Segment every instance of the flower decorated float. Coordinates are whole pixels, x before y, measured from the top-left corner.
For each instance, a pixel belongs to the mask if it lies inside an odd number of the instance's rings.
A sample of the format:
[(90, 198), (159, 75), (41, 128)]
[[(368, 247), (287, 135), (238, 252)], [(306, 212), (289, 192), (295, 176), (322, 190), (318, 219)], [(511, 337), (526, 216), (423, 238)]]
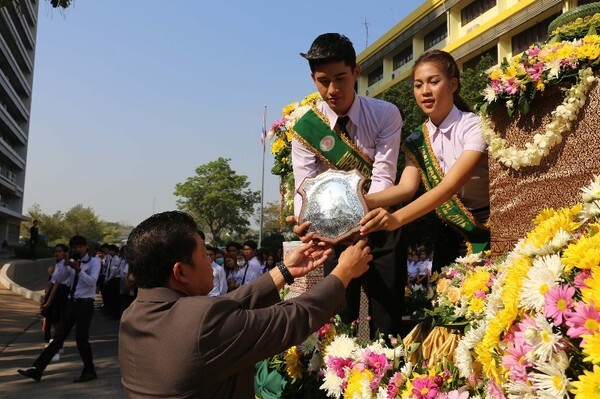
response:
[(492, 250), (496, 255), (510, 250), (530, 227), (530, 220), (545, 207), (572, 206), (577, 190), (595, 174), (600, 173), (600, 157), (598, 157), (600, 117), (597, 110), (600, 105), (600, 88), (597, 83), (600, 66), (600, 36), (596, 33), (600, 25), (599, 2), (572, 9), (550, 25), (549, 41), (533, 45), (523, 53), (503, 62), (489, 71), (488, 85), (484, 92), (485, 102), (482, 108), (482, 130), (489, 147), (490, 189), (490, 223), (492, 238)]

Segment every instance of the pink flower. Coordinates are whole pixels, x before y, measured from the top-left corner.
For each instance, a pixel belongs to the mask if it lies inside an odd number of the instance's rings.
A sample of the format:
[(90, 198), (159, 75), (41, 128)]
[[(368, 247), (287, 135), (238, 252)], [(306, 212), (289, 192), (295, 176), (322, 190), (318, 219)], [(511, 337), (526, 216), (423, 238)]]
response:
[(527, 71), (531, 77), (531, 80), (536, 81), (534, 80), (538, 80), (541, 76), (543, 72), (544, 68), (544, 63), (542, 62), (537, 62), (537, 63), (528, 68), (527, 67)]
[(385, 354), (379, 354), (372, 352), (368, 349), (366, 349), (364, 359), (365, 362), (370, 369), (374, 371), (375, 374), (382, 375), (391, 368), (391, 367)]
[(553, 319), (555, 324), (560, 325), (563, 323), (563, 317), (570, 313), (574, 303), (572, 299), (575, 292), (575, 288), (571, 286), (564, 286), (558, 285), (547, 291), (544, 297), (545, 301), (544, 307), (545, 309), (545, 316)]
[(587, 305), (582, 302), (578, 302), (575, 310), (570, 313), (565, 315), (566, 319), (566, 324), (570, 327), (567, 332), (567, 335), (572, 338), (578, 338), (585, 334), (593, 334), (600, 330), (600, 316), (593, 303)]
[(588, 269), (584, 269), (574, 277), (574, 284), (577, 288), (581, 289), (583, 288), (587, 288), (587, 285), (585, 284), (585, 280), (591, 276), (591, 271)]
[(522, 381), (526, 381), (528, 376), (527, 367), (533, 365), (526, 359), (526, 355), (533, 347), (521, 338), (517, 338), (514, 343), (514, 346), (508, 348), (503, 356), (503, 366), (510, 371), (510, 377), (515, 380)]
[(423, 378), (416, 378), (413, 382), (413, 388), (412, 393), (416, 399), (432, 399), (436, 397), (439, 392), (439, 388), (434, 382), (432, 378), (427, 376)]
[(387, 387), (387, 393), (386, 397), (389, 399), (395, 399), (398, 395), (401, 384), (402, 385), (403, 381), (403, 377), (401, 373), (397, 372), (392, 375), (392, 376)]
[(440, 393), (440, 395), (436, 398), (439, 399), (468, 399), (469, 397), (469, 392), (467, 391), (454, 390), (446, 393), (447, 392)]
[(476, 298), (485, 299), (486, 295), (484, 291), (480, 290), (476, 290), (478, 291), (475, 291), (474, 296)]
[(506, 398), (503, 393), (501, 388), (495, 383), (493, 379), (488, 380), (487, 392), (488, 394), (491, 399), (506, 399)]
[(336, 374), (339, 378), (346, 378), (346, 373), (345, 368), (352, 368), (353, 362), (351, 359), (332, 356), (329, 356), (327, 362), (327, 367), (334, 370)]
[(541, 49), (536, 45), (531, 48), (525, 51), (528, 57), (537, 57), (541, 50)]

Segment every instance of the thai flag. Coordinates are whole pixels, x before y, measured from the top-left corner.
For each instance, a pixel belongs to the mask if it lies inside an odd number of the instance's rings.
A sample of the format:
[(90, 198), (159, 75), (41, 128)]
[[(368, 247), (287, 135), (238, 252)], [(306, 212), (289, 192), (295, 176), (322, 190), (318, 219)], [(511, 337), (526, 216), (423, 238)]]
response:
[(263, 118), (263, 122), (261, 135), (260, 139), (261, 141), (261, 145), (264, 153), (265, 149), (265, 144), (267, 136), (266, 118), (267, 112), (267, 105), (264, 106)]

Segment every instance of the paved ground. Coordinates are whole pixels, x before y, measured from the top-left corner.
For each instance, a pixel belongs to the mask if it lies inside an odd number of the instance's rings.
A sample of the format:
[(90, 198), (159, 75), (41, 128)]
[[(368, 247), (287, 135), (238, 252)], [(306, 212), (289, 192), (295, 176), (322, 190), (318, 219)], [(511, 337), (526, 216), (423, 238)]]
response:
[(74, 340), (74, 330), (65, 344), (65, 351), (59, 362), (50, 364), (46, 370), (42, 381), (38, 383), (24, 378), (17, 374), (17, 368), (28, 368), (44, 348), (43, 334), (41, 330), (42, 320), (39, 314), (39, 304), (14, 293), (0, 284), (0, 399), (71, 398), (105, 398), (118, 399), (124, 397), (120, 379), (120, 374), (117, 359), (117, 343), (118, 321), (107, 319), (97, 308), (93, 318), (90, 337), (98, 379), (82, 384), (75, 384), (71, 381), (78, 376), (83, 368)]

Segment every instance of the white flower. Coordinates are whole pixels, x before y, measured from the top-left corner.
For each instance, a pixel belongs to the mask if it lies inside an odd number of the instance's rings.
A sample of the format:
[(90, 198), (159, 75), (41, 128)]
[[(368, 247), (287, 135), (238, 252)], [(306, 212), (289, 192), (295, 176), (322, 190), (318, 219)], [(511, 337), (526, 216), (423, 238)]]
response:
[(535, 370), (530, 374), (530, 378), (533, 383), (533, 385), (538, 391), (537, 393), (541, 399), (555, 399), (568, 398), (568, 389), (570, 385), (569, 381), (565, 373), (565, 369), (558, 367), (552, 363), (544, 363), (540, 362), (535, 364)]
[(600, 176), (595, 176), (592, 182), (587, 186), (582, 189), (582, 197), (584, 202), (591, 202), (600, 199)]
[(470, 329), (459, 342), (454, 355), (457, 368), (458, 366), (460, 377), (467, 378), (473, 374), (471, 350), (482, 340), (488, 325), (483, 323), (479, 327)]
[(406, 362), (400, 369), (400, 373), (406, 378), (410, 378), (411, 377), (413, 368), (413, 364), (409, 361), (410, 362)]
[(327, 396), (336, 398), (340, 398), (343, 392), (341, 387), (343, 382), (344, 382), (342, 378), (338, 377), (334, 372), (326, 372), (323, 379), (323, 383), (320, 387), (320, 389), (325, 390), (327, 394)]
[(355, 340), (344, 333), (335, 338), (325, 350), (326, 358), (329, 356), (333, 356), (343, 358), (353, 358), (356, 353), (358, 352), (359, 348)]
[(556, 252), (560, 251), (562, 249), (568, 244), (572, 237), (571, 233), (568, 232), (561, 228), (552, 239), (549, 244), (555, 251)]
[(555, 356), (558, 351), (562, 336), (560, 332), (554, 333), (551, 324), (547, 322), (546, 318), (542, 315), (537, 315), (535, 318), (537, 328), (533, 327), (528, 328), (525, 333), (525, 339), (529, 341), (533, 346), (532, 350), (525, 355), (527, 359), (532, 362), (548, 362)]
[(456, 258), (456, 262), (462, 264), (467, 264), (467, 265), (475, 263), (481, 261), (481, 259), (482, 253), (473, 253), (465, 256)]
[(512, 109), (514, 107), (514, 103), (513, 100), (509, 100), (506, 102), (506, 106), (508, 109)]
[(497, 97), (497, 95), (495, 91), (491, 86), (487, 86), (484, 90), (484, 92), (483, 92), (485, 100), (489, 103), (491, 103), (495, 101)]
[(553, 287), (556, 280), (556, 276), (554, 272), (548, 268), (545, 262), (536, 260), (533, 266), (529, 270), (523, 283), (522, 290), (520, 295), (521, 305), (524, 309), (540, 312), (543, 310), (545, 293)]
[(594, 201), (592, 202), (583, 204), (583, 208), (580, 215), (583, 219), (587, 219), (596, 217), (600, 215), (600, 201)]

